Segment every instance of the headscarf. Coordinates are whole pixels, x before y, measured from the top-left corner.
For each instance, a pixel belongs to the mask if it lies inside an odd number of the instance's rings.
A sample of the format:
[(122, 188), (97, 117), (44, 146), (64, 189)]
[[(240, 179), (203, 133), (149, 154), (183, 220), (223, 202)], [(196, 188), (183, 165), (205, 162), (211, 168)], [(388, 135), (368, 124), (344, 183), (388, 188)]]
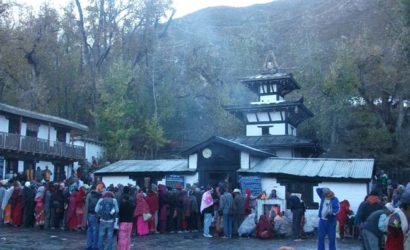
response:
[(36, 199), (44, 195), (45, 191), (45, 187), (44, 186), (40, 186), (37, 191), (35, 196), (35, 200)]
[(25, 187), (29, 188), (31, 185), (32, 184), (28, 181), (25, 182)]
[(203, 194), (201, 202), (200, 211), (202, 213), (204, 209), (205, 209), (213, 205), (214, 203), (212, 196), (211, 191), (207, 190), (209, 191), (207, 191)]

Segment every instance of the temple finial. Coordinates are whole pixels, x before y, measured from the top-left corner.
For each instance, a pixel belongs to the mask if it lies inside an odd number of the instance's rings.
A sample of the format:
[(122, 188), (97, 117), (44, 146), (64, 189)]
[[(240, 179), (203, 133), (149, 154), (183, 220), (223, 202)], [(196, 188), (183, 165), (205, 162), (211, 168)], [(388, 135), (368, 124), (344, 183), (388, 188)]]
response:
[(273, 51), (271, 49), (267, 54), (264, 64), (263, 70), (267, 73), (277, 73), (279, 69), (278, 63), (277, 63), (275, 55)]

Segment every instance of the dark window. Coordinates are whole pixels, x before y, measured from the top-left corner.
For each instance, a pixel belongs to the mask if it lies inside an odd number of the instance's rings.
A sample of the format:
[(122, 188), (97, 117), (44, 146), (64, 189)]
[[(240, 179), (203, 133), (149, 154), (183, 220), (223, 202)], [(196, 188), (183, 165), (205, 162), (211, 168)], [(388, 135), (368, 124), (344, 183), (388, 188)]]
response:
[(314, 202), (314, 194), (313, 190), (314, 186), (318, 186), (317, 185), (316, 183), (306, 182), (301, 182), (297, 180), (291, 180), (293, 181), (288, 180), (286, 184), (286, 191), (290, 193), (300, 193), (307, 209), (317, 209), (318, 207), (318, 203)]
[(65, 144), (66, 140), (66, 132), (62, 130), (57, 130), (57, 141), (62, 142), (64, 142)]
[(18, 161), (16, 160), (12, 160), (6, 159), (6, 168), (5, 170), (6, 178), (11, 178), (14, 177), (10, 174), (14, 174), (18, 172)]
[(263, 126), (261, 127), (262, 131), (262, 135), (269, 135), (270, 133), (269, 132), (269, 128), (272, 126)]
[(9, 133), (16, 134), (20, 134), (20, 121), (17, 119), (10, 119), (9, 122)]

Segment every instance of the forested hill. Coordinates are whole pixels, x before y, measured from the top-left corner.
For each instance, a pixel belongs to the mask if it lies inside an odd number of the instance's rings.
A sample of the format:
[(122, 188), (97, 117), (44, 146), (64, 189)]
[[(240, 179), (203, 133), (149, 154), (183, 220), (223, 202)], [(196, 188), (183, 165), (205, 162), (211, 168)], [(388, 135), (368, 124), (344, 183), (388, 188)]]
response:
[(174, 149), (185, 147), (213, 135), (232, 136), (245, 134), (243, 125), (223, 110), (222, 105), (252, 102), (255, 97), (238, 82), (238, 78), (260, 73), (268, 51), (274, 51), (281, 70), (293, 73), (302, 89), (291, 94), (289, 100), (304, 96), (305, 104), (317, 115), (299, 127), (299, 135), (319, 140), (327, 151), (326, 156), (349, 157), (376, 157), (380, 166), (397, 166), (408, 165), (409, 117), (405, 102), (409, 97), (409, 47), (410, 5), (408, 0), (284, 0), (242, 8), (217, 7), (205, 9), (165, 23), (158, 22), (169, 18), (170, 2), (166, 0), (144, 1), (104, 1), (89, 1), (89, 7), (82, 6), (79, 1), (72, 2), (61, 14), (45, 4), (37, 15), (26, 9), (20, 10), (21, 21), (13, 22), (16, 11), (11, 4), (0, 3), (0, 100), (7, 103), (76, 120), (95, 128), (92, 135), (104, 141), (108, 148), (107, 158), (111, 160), (168, 156)]

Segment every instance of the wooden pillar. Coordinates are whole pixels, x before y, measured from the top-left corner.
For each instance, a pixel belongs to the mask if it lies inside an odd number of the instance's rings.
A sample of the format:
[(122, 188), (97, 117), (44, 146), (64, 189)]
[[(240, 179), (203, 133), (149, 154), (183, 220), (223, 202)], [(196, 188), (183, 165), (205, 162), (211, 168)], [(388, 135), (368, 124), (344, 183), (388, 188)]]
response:
[(50, 143), (50, 133), (51, 125), (52, 124), (48, 123), (48, 140)]

